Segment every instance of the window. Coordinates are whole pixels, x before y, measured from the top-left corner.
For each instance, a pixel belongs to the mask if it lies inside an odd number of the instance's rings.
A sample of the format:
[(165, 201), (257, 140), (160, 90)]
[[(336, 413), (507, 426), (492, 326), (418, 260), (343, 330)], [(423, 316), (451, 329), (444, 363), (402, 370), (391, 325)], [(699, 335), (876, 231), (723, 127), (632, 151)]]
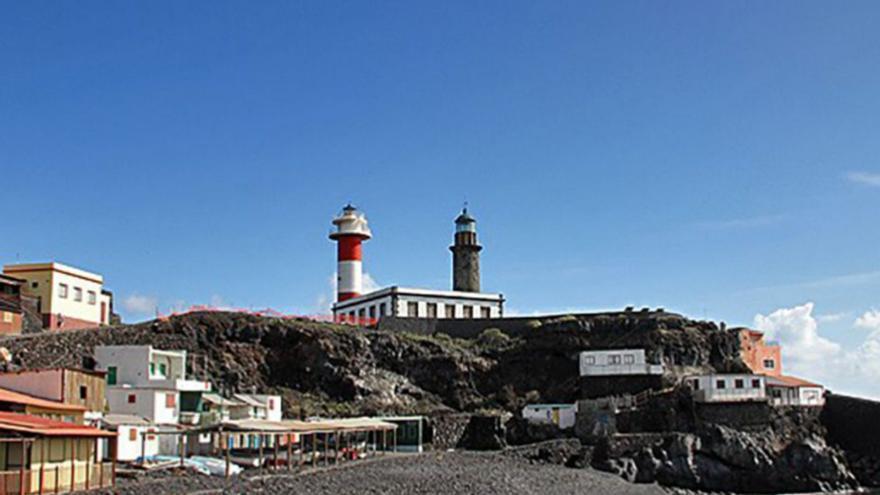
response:
[(763, 364), (764, 368), (769, 369), (775, 369), (775, 360), (771, 359), (764, 359)]
[(82, 288), (78, 287), (74, 287), (74, 301), (78, 302), (82, 302), (83, 298), (83, 293)]
[(725, 380), (721, 379), (716, 381), (716, 388), (719, 389), (725, 389), (726, 387), (726, 385)]
[(585, 364), (590, 365), (595, 365), (595, 357), (593, 356), (586, 356), (585, 359)]
[(452, 304), (446, 304), (444, 310), (446, 319), (447, 318), (454, 318), (455, 316), (455, 306)]
[(692, 388), (695, 390), (700, 390), (700, 383), (698, 379), (693, 379), (691, 382)]
[(427, 311), (427, 315), (425, 315), (429, 318), (436, 318), (437, 316), (437, 304), (435, 303), (427, 303), (426, 307)]
[(743, 379), (735, 379), (734, 384), (736, 389), (741, 389), (745, 388)]
[(418, 317), (418, 303), (416, 302), (408, 302), (407, 305), (407, 316), (410, 317)]
[(472, 319), (473, 317), (473, 307), (469, 305), (465, 305), (464, 307), (463, 305), (463, 314), (465, 319)]
[(110, 366), (112, 367), (108, 367), (107, 374), (107, 384), (110, 385), (114, 385), (116, 384), (117, 376), (117, 368), (114, 366)]
[(11, 323), (13, 320), (13, 313), (4, 311), (3, 314), (3, 322), (6, 323)]
[(129, 441), (134, 442), (137, 440), (137, 430), (134, 428), (130, 428), (129, 431)]
[(129, 394), (127, 398), (128, 403), (131, 404), (135, 404), (136, 402), (136, 395), (134, 394)]
[(23, 444), (19, 443), (10, 442), (6, 444), (6, 462), (7, 468), (16, 467), (21, 467), (22, 448)]
[(761, 388), (761, 384), (760, 379), (753, 379), (752, 382), (752, 388), (759, 389)]
[(480, 308), (481, 318), (487, 319), (490, 318), (490, 308), (488, 307), (482, 307)]
[(358, 317), (361, 321), (365, 319), (366, 317), (366, 309), (364, 308), (362, 308), (358, 310)]
[(379, 306), (379, 315), (380, 317), (384, 317), (386, 314), (386, 305), (385, 303), (381, 303)]
[(269, 400), (268, 398), (268, 407), (270, 410), (274, 410), (275, 408), (274, 403), (274, 399), (270, 398)]
[(151, 376), (155, 375), (156, 373), (156, 367), (155, 363), (151, 362), (150, 364), (149, 362), (149, 372)]
[(88, 396), (88, 390), (87, 386), (83, 385), (82, 384), (79, 388), (79, 396), (81, 400), (87, 400)]
[(96, 303), (96, 292), (94, 291), (88, 291), (88, 304), (93, 305), (97, 304)]
[(164, 377), (168, 376), (167, 375), (167, 364), (165, 363), (160, 363), (159, 366), (159, 374)]
[(176, 394), (171, 393), (167, 393), (165, 397), (165, 402), (166, 408), (172, 409), (175, 407), (176, 403)]
[(68, 286), (69, 285), (61, 283), (63, 284), (59, 284), (59, 298), (67, 299), (68, 295)]
[(629, 354), (628, 354), (624, 356), (624, 364), (634, 364), (635, 360), (635, 358), (633, 355)]
[(32, 282), (30, 287), (35, 289), (39, 287), (39, 282)]
[(371, 306), (369, 309), (369, 318), (371, 319), (375, 319), (376, 317), (376, 306)]
[(611, 365), (617, 365), (621, 364), (621, 356), (617, 354), (612, 354), (614, 355), (610, 355), (608, 359), (608, 363)]

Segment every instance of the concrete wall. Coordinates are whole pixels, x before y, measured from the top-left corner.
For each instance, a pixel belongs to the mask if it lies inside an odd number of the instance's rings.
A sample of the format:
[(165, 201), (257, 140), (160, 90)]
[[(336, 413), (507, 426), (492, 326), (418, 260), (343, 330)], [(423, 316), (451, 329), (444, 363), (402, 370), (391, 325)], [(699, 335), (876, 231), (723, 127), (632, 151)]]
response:
[(38, 370), (19, 373), (6, 373), (0, 374), (0, 387), (38, 397), (59, 402), (63, 400), (63, 391), (62, 383), (63, 371), (60, 369), (51, 369), (49, 370)]
[[(123, 387), (108, 387), (106, 394), (110, 412), (114, 414), (128, 414), (143, 417), (156, 424), (174, 424), (178, 422), (180, 410), (179, 395), (176, 391), (166, 390), (127, 388)], [(168, 406), (168, 395), (174, 396), (172, 408)], [(134, 402), (129, 401), (129, 396), (134, 396)]]
[[(138, 425), (120, 425), (117, 430), (118, 434), (117, 443), (117, 460), (122, 461), (133, 461), (140, 457), (142, 452), (144, 446), (147, 457), (159, 454), (159, 443), (158, 436), (149, 434), (150, 432), (155, 431), (155, 428)], [(144, 442), (144, 436), (146, 436), (144, 445), (141, 444)]]
[[(765, 380), (763, 376), (747, 374), (711, 374), (696, 376), (688, 378), (688, 382), (694, 390), (694, 398), (699, 402), (732, 402), (766, 400)], [(743, 387), (737, 387), (740, 382)]]

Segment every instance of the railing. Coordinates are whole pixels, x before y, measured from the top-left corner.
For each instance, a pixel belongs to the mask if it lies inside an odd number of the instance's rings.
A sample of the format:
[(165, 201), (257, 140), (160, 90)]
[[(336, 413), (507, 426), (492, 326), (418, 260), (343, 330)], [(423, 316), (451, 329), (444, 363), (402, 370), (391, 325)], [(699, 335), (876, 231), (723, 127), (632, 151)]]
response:
[(87, 466), (82, 460), (76, 465), (74, 469), (69, 463), (48, 465), (42, 468), (0, 471), (0, 495), (27, 494), (46, 494), (63, 493), (109, 487), (113, 484), (112, 462), (91, 463)]

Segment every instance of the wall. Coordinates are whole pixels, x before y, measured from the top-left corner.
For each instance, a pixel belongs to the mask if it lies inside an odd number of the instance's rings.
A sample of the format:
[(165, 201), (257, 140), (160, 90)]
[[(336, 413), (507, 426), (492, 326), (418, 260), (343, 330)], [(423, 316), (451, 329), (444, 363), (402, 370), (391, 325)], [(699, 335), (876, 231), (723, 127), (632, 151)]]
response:
[(665, 381), (663, 375), (627, 375), (623, 376), (585, 376), (579, 378), (579, 397), (585, 399), (591, 399), (604, 397), (619, 396), (628, 394), (633, 395), (646, 390), (664, 388)]
[(22, 313), (11, 311), (0, 311), (0, 334), (18, 334), (22, 332)]
[[(485, 301), (465, 302), (460, 299), (454, 298), (434, 297), (419, 295), (411, 295), (398, 293), (395, 298), (392, 294), (347, 307), (337, 313), (341, 315), (347, 315), (353, 311), (357, 317), (360, 310), (364, 309), (364, 317), (373, 318), (380, 318), (380, 313), (379, 305), (386, 304), (386, 316), (411, 317), (408, 310), (408, 303), (413, 302), (418, 303), (418, 313), (420, 318), (426, 318), (428, 303), (434, 303), (437, 307), (436, 319), (450, 318), (446, 313), (446, 305), (454, 305), (454, 318), (464, 318), (464, 306), (471, 306), (473, 313), (473, 318), (480, 318), (481, 312), (480, 308), (489, 307), (491, 318), (499, 318), (502, 312), (501, 303), (497, 301)], [(371, 317), (370, 309), (373, 305), (377, 308)]]
[[(159, 441), (157, 435), (151, 435), (148, 433), (155, 430), (153, 427), (129, 425), (120, 425), (118, 428), (117, 449), (117, 460), (122, 461), (133, 461), (140, 457), (142, 452), (142, 447), (145, 447), (146, 455), (149, 456), (157, 455), (159, 451)], [(142, 444), (145, 433), (146, 437), (145, 445)], [(132, 440), (132, 431), (134, 437)]]
[[(741, 374), (705, 375), (689, 378), (688, 382), (694, 390), (695, 400), (705, 402), (729, 402), (759, 400), (766, 399), (765, 379), (759, 375)], [(736, 380), (740, 380), (744, 383), (742, 388), (736, 388)], [(718, 387), (718, 381), (723, 381), (725, 385), (724, 389)], [(754, 387), (754, 381), (758, 381), (758, 387)], [(699, 385), (695, 386), (696, 381)]]
[(18, 373), (13, 372), (0, 374), (0, 387), (6, 388), (11, 390), (46, 399), (58, 401), (63, 401), (62, 376), (62, 371), (59, 369), (52, 369), (48, 370), (41, 370)]
[[(156, 424), (174, 424), (178, 422), (179, 416), (179, 394), (173, 391), (150, 389), (143, 389), (116, 387), (109, 387), (106, 392), (109, 409), (112, 414), (129, 414), (145, 418)], [(168, 394), (175, 395), (174, 408), (166, 407), (166, 398)], [(131, 404), (128, 400), (129, 395), (135, 395), (135, 402)]]
[(615, 349), (613, 350), (589, 351), (581, 352), (579, 358), (579, 368), (581, 376), (626, 375), (661, 374), (663, 370), (662, 365), (651, 365), (646, 362), (644, 349)]
[[(64, 370), (64, 397), (63, 401), (68, 404), (72, 404), (84, 406), (90, 411), (103, 412), (105, 408), (105, 402), (106, 382), (104, 376), (73, 370)], [(87, 393), (85, 399), (81, 399), (80, 390), (81, 387), (85, 387)]]
[[(100, 303), (102, 296), (103, 280), (101, 276), (71, 267), (53, 263), (48, 264), (6, 266), (3, 273), (28, 281), (22, 288), (23, 294), (41, 297), (41, 311), (48, 328), (61, 330), (93, 327), (101, 324)], [(60, 287), (64, 283), (68, 288), (67, 297), (61, 297)], [(76, 300), (76, 288), (81, 289), (81, 301)], [(94, 293), (94, 300), (90, 300), (90, 293)], [(33, 287), (33, 282), (38, 283), (37, 287)], [(58, 318), (59, 313), (64, 318)]]
[[(747, 329), (740, 330), (740, 339), (741, 357), (744, 362), (754, 373), (775, 376), (780, 376), (782, 372), (781, 349), (779, 345), (767, 345), (762, 334), (759, 338), (758, 333)], [(768, 359), (773, 360), (775, 366), (771, 367), (764, 367), (764, 361)]]

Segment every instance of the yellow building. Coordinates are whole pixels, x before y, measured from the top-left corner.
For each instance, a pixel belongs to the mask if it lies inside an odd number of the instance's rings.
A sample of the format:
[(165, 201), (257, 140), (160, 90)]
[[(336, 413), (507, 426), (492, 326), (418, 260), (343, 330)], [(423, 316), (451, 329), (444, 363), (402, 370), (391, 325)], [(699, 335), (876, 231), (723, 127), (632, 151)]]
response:
[(112, 294), (103, 289), (103, 276), (58, 263), (46, 263), (5, 265), (2, 271), (6, 275), (26, 281), (21, 290), (21, 294), (38, 298), (38, 307), (43, 319), (44, 328), (55, 330), (64, 330), (96, 327), (109, 323), (112, 311)]
[(0, 412), (0, 485), (5, 493), (59, 493), (113, 486), (115, 482), (115, 441), (109, 441), (109, 463), (102, 458), (98, 444), (103, 439), (116, 437), (116, 433), (24, 414)]

